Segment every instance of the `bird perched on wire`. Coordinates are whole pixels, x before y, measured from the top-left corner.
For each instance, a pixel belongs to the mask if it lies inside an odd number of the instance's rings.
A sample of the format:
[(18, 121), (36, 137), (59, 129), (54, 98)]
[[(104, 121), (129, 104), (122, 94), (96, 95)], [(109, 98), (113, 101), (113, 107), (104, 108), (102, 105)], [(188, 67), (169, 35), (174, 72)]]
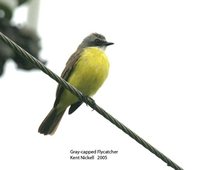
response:
[[(107, 57), (104, 51), (105, 51), (106, 47), (115, 43), (107, 42), (104, 36), (100, 34), (96, 33), (92, 33), (84, 39), (75, 52), (71, 56), (67, 62), (61, 76), (65, 80), (79, 90), (85, 95), (90, 96), (94, 95), (104, 82), (108, 75), (109, 69), (109, 62)], [(56, 94), (56, 98), (53, 107), (41, 124), (38, 130), (39, 133), (46, 135), (50, 134), (54, 134), (61, 119), (66, 109), (70, 106), (69, 110), (69, 114), (72, 114), (83, 102), (78, 100), (79, 99), (66, 89), (65, 89), (60, 85), (58, 85)]]

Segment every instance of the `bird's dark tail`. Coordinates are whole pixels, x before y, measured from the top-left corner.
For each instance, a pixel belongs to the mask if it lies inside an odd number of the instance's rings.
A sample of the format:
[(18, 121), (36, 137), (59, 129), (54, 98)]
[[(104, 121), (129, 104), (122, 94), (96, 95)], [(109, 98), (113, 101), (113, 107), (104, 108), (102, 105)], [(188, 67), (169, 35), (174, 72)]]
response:
[(39, 133), (46, 135), (51, 134), (49, 135), (53, 135), (55, 132), (58, 126), (63, 115), (65, 111), (65, 109), (61, 111), (57, 112), (59, 111), (54, 107), (52, 109), (43, 121), (40, 126), (38, 130)]

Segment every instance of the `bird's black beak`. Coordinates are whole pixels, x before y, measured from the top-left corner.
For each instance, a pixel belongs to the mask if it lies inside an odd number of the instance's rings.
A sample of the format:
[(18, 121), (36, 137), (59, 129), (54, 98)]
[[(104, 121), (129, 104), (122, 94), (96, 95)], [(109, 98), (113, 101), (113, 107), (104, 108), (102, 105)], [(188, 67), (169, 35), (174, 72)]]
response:
[(104, 45), (106, 46), (113, 45), (115, 43), (105, 41)]

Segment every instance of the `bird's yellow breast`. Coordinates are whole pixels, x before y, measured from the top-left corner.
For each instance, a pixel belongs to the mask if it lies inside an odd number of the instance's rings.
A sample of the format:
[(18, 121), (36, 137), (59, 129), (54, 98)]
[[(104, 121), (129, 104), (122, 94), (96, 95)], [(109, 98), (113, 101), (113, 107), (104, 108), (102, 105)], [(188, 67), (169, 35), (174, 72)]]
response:
[[(101, 86), (107, 77), (108, 76), (109, 68), (109, 63), (108, 59), (103, 50), (100, 49), (96, 47), (88, 47), (83, 50), (80, 57), (76, 63), (73, 70), (70, 75), (67, 81), (82, 92), (84, 94), (88, 96), (91, 96), (96, 93), (96, 92)], [(69, 105), (77, 101), (77, 98), (70, 93), (69, 91), (65, 90), (62, 96), (63, 100), (64, 98), (62, 105), (66, 105), (64, 104), (65, 102), (68, 106)]]
[(94, 94), (100, 87), (103, 83), (107, 77), (109, 70), (109, 63), (108, 59), (103, 50), (100, 49), (95, 47), (88, 47), (90, 48), (85, 48), (81, 54), (81, 56), (77, 62), (75, 68), (71, 74), (71, 75), (68, 80), (69, 83), (73, 85), (82, 92), (86, 95), (90, 96)]

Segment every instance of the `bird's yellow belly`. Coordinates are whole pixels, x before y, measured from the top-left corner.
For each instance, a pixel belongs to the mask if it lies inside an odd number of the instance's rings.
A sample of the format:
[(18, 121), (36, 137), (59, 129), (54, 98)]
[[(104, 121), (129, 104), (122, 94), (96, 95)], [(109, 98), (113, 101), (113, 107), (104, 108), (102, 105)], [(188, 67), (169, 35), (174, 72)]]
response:
[[(82, 92), (84, 94), (88, 96), (93, 96), (96, 92), (101, 86), (107, 77), (108, 76), (109, 68), (109, 62), (107, 57), (104, 52), (100, 49), (95, 47), (91, 47), (84, 49), (84, 50), (76, 64), (73, 71), (72, 71), (70, 76), (67, 81)], [(63, 99), (64, 97), (64, 100), (62, 100), (64, 105), (70, 105), (78, 100), (77, 99), (77, 98), (70, 93), (69, 91), (65, 90), (62, 96)]]

